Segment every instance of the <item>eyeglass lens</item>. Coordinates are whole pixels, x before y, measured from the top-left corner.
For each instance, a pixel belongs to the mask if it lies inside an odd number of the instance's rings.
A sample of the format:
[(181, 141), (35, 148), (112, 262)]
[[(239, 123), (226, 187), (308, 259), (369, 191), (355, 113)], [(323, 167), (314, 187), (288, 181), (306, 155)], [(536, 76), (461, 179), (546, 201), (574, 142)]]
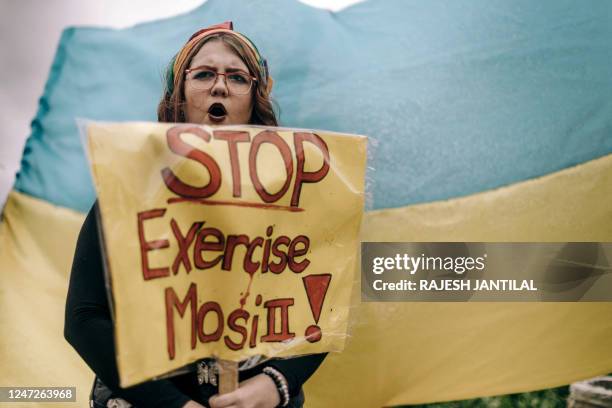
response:
[(210, 90), (215, 84), (219, 75), (224, 76), (226, 84), (230, 93), (237, 94), (245, 94), (249, 92), (252, 84), (252, 79), (247, 75), (240, 72), (236, 72), (221, 74), (211, 70), (200, 70), (193, 72), (191, 77), (194, 88), (201, 90)]

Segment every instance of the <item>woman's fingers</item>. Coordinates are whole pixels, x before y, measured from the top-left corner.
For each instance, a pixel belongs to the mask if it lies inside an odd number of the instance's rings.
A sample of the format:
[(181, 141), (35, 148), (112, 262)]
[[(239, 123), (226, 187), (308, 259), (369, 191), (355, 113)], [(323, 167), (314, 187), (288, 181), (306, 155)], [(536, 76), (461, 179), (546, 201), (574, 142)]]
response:
[(226, 394), (216, 394), (209, 399), (210, 408), (272, 408), (277, 406), (281, 402), (279, 393), (273, 380), (267, 374), (259, 374), (240, 383), (238, 389)]
[(209, 404), (211, 408), (237, 408), (237, 404), (238, 400), (237, 390), (226, 394), (216, 394), (212, 396), (209, 400)]

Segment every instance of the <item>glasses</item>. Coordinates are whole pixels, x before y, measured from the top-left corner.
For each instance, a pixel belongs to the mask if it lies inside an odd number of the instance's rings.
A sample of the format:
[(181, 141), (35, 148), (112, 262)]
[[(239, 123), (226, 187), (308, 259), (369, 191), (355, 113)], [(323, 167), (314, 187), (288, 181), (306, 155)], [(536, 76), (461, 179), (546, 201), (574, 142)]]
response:
[(210, 90), (216, 83), (219, 76), (224, 76), (226, 86), (231, 94), (242, 95), (249, 93), (253, 83), (258, 79), (242, 71), (237, 71), (226, 73), (219, 73), (209, 68), (195, 67), (197, 68), (186, 69), (185, 72), (188, 75), (187, 80), (189, 80), (194, 88), (198, 90)]

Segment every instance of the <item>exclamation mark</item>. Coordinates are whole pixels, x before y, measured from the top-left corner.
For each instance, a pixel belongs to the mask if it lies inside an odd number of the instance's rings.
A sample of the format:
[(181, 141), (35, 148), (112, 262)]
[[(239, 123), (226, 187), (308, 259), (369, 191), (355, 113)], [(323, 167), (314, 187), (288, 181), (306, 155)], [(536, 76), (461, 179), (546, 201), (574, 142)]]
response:
[[(321, 274), (317, 275), (310, 275), (303, 278), (304, 285), (314, 319), (315, 323), (318, 323), (325, 297), (331, 278), (331, 274)], [(305, 330), (306, 339), (312, 343), (319, 341), (322, 336), (321, 328), (317, 325), (311, 325)]]

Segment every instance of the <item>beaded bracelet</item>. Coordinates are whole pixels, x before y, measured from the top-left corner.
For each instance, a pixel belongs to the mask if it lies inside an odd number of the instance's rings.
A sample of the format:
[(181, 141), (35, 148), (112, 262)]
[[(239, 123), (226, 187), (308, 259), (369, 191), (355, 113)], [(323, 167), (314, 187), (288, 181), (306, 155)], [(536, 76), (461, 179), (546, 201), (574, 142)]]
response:
[(275, 384), (281, 400), (279, 406), (286, 407), (289, 403), (289, 392), (288, 385), (285, 378), (279, 371), (272, 367), (266, 367), (261, 370), (273, 380)]

